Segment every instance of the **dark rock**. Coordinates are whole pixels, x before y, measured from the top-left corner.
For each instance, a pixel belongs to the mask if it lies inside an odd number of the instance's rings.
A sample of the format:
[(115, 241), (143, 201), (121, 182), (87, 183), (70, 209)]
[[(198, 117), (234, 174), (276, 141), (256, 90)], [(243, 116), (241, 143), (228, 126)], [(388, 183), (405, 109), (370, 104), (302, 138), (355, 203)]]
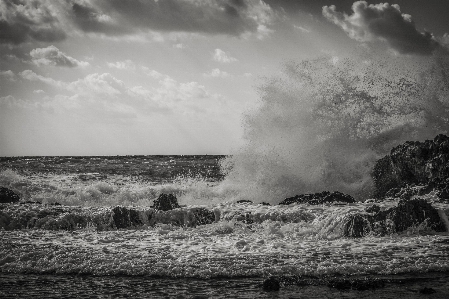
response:
[(205, 208), (196, 208), (191, 210), (193, 210), (194, 219), (195, 217), (194, 224), (197, 225), (201, 225), (210, 224), (214, 222), (215, 220), (215, 213)]
[(176, 197), (172, 194), (166, 194), (162, 193), (154, 202), (153, 207), (157, 210), (168, 211), (173, 209), (180, 208)]
[(262, 202), (261, 204), (267, 206), (271, 206), (271, 204), (266, 202)]
[(423, 199), (415, 199), (411, 200), (400, 200), (397, 206), (384, 211), (377, 211), (374, 215), (357, 213), (347, 215), (344, 226), (344, 236), (349, 237), (362, 237), (368, 234), (383, 235), (396, 232), (401, 232), (411, 227), (423, 224), (425, 221), (427, 226), (435, 231), (440, 232), (446, 231), (445, 225), (440, 218), (437, 210), (429, 203)]
[(280, 289), (280, 282), (277, 278), (273, 277), (268, 277), (263, 283), (263, 290), (266, 291), (279, 291)]
[(143, 224), (143, 223), (141, 219), (140, 220), (139, 212), (136, 210), (118, 206), (112, 210), (113, 214), (113, 218), (116, 228), (127, 228), (144, 225)]
[(12, 220), (12, 217), (6, 213), (0, 211), (0, 229), (9, 229), (10, 224)]
[(385, 286), (385, 282), (381, 280), (377, 279), (332, 279), (334, 280), (329, 280), (327, 284), (328, 287), (335, 288), (339, 290), (348, 290), (350, 289), (355, 290), (362, 291), (381, 288)]
[(252, 203), (252, 201), (250, 200), (240, 200), (236, 201), (236, 203)]
[(373, 217), (369, 215), (359, 214), (350, 214), (345, 218), (344, 231), (344, 237), (363, 237), (367, 235), (372, 231), (373, 223)]
[(313, 205), (328, 203), (354, 203), (355, 201), (353, 197), (349, 195), (336, 191), (334, 192), (325, 191), (320, 193), (308, 194), (297, 195), (293, 197), (287, 198), (280, 203), (280, 205), (288, 205), (294, 203), (300, 204), (305, 203)]
[[(424, 142), (415, 142), (409, 141), (392, 149), (390, 154), (377, 161), (374, 167), (372, 174), (375, 185), (375, 192), (374, 196), (377, 198), (392, 197), (400, 197), (404, 199), (408, 199), (415, 194), (410, 190), (410, 186), (422, 186), (419, 196), (425, 194), (433, 190), (437, 191), (440, 198), (449, 199), (449, 137), (442, 135), (438, 135), (432, 140), (427, 140)], [(399, 191), (404, 188), (407, 190)]]
[(0, 203), (12, 203), (19, 202), (20, 198), (20, 196), (16, 193), (8, 188), (0, 187)]
[(41, 204), (41, 202), (37, 201), (23, 201), (19, 203), (22, 205), (31, 204)]
[(436, 293), (436, 292), (437, 291), (432, 288), (425, 287), (421, 289), (420, 288), (419, 293), (423, 294), (428, 295)]

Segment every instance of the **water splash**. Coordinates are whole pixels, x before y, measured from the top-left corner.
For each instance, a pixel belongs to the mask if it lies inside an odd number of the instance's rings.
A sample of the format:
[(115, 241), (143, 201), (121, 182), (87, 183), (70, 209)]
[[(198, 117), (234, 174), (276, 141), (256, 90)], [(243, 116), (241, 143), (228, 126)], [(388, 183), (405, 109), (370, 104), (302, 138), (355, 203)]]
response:
[(407, 140), (420, 140), (432, 138), (438, 133), (447, 133), (449, 128), (449, 56), (442, 51), (430, 57), (376, 55), (372, 53), (354, 55), (350, 58), (323, 57), (318, 59), (286, 63), (281, 75), (266, 79), (260, 87), (260, 107), (246, 116), (245, 129), (246, 145), (239, 152), (223, 161), (222, 167), (228, 174), (221, 187), (238, 189), (241, 197), (259, 202), (264, 201), (277, 203), (287, 196), (303, 193), (336, 190), (350, 194), (359, 199), (367, 198), (372, 194), (373, 184), (370, 173), (376, 160), (389, 152), (391, 148)]

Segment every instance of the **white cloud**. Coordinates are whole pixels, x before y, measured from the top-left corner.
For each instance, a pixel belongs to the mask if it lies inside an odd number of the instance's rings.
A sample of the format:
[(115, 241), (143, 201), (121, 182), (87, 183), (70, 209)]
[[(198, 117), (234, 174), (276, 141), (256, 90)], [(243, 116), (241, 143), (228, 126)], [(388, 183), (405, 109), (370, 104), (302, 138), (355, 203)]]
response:
[(208, 77), (216, 77), (225, 78), (230, 76), (230, 74), (217, 68), (214, 69), (210, 71), (212, 72), (206, 73), (204, 73), (203, 76)]
[(0, 71), (0, 77), (3, 77), (10, 81), (15, 81), (15, 74), (10, 70), (6, 70), (8, 71)]
[(237, 59), (233, 57), (228, 55), (227, 53), (222, 50), (217, 48), (218, 49), (215, 49), (213, 56), (213, 60), (223, 63), (228, 63), (237, 61)]
[(42, 90), (33, 90), (33, 93), (38, 94), (43, 94), (46, 92)]
[(299, 30), (303, 33), (308, 33), (312, 32), (310, 30), (298, 25), (294, 25), (294, 28)]
[(34, 72), (30, 70), (25, 70), (18, 74), (22, 77), (22, 78), (31, 81), (39, 81), (55, 87), (64, 87), (68, 85), (64, 83), (65, 82), (55, 80), (51, 78), (46, 77), (39, 75)]
[(121, 70), (135, 70), (136, 68), (136, 66), (134, 62), (128, 59), (129, 60), (119, 61), (118, 61), (114, 63), (107, 63), (108, 67), (113, 68), (115, 68)]
[(173, 47), (173, 48), (180, 49), (185, 49), (186, 47), (187, 46), (181, 43), (176, 43), (178, 44), (174, 44)]
[(413, 21), (410, 15), (401, 13), (399, 5), (385, 3), (368, 5), (366, 1), (357, 1), (352, 5), (353, 15), (348, 15), (345, 13), (337, 12), (334, 5), (328, 6), (324, 6), (322, 11), (324, 16), (329, 20), (341, 28), (353, 39), (363, 42), (367, 42), (382, 41), (387, 43), (392, 49), (404, 54), (414, 54), (429, 55), (438, 45), (438, 43), (429, 32), (422, 33), (417, 30)]
[(89, 66), (89, 63), (84, 61), (80, 61), (74, 58), (67, 55), (54, 46), (52, 45), (46, 48), (38, 48), (34, 49), (29, 53), (32, 58), (32, 62), (38, 66), (43, 65), (57, 66), (68, 67), (84, 67)]

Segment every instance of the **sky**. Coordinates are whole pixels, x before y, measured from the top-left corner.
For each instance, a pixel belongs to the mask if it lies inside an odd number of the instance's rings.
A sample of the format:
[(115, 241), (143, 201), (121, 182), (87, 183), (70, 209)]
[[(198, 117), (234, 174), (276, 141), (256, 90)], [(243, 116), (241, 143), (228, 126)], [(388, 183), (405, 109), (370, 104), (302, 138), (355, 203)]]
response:
[(426, 56), (449, 44), (449, 0), (406, 0), (383, 3), (371, 1), (303, 0), (147, 0), (72, 0), (62, 1), (40, 0), (0, 0), (0, 156), (67, 155), (142, 155), (165, 154), (231, 154), (244, 144), (244, 115), (257, 108), (259, 101), (258, 87), (268, 78), (280, 72), (284, 63), (323, 56), (342, 57), (361, 46), (378, 49), (390, 55)]

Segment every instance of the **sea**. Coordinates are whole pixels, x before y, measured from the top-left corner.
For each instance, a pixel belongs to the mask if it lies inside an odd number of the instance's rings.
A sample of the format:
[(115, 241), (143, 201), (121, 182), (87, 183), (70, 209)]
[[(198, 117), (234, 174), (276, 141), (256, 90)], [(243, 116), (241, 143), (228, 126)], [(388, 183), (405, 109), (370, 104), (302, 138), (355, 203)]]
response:
[[(206, 155), (202, 156), (6, 157), (0, 158), (0, 185), (22, 194), (21, 204), (1, 204), (0, 226), (7, 215), (12, 215), (16, 221), (0, 231), (0, 297), (5, 298), (129, 298), (406, 298), (447, 298), (449, 294), (449, 234), (444, 232), (437, 233), (424, 226), (411, 228), (403, 233), (359, 238), (343, 238), (342, 227), (346, 214), (362, 211), (373, 203), (361, 203), (342, 205), (267, 205), (260, 202), (236, 202), (240, 198), (223, 186), (226, 182), (221, 164), (230, 157)], [(182, 208), (160, 213), (154, 222), (123, 228), (108, 227), (114, 207), (121, 206), (138, 210), (144, 220), (154, 201), (162, 193), (175, 194)], [(190, 211), (201, 206), (215, 213), (215, 222), (204, 225), (193, 225), (185, 220)], [(333, 287), (329, 282), (336, 279), (382, 282), (381, 286), (363, 289)], [(279, 291), (264, 291), (263, 282), (271, 276), (300, 278), (294, 282), (282, 281)], [(434, 206), (449, 216), (449, 204), (434, 202)], [(394, 200), (377, 203), (383, 209), (396, 205)], [(67, 223), (78, 223), (67, 227)]]

